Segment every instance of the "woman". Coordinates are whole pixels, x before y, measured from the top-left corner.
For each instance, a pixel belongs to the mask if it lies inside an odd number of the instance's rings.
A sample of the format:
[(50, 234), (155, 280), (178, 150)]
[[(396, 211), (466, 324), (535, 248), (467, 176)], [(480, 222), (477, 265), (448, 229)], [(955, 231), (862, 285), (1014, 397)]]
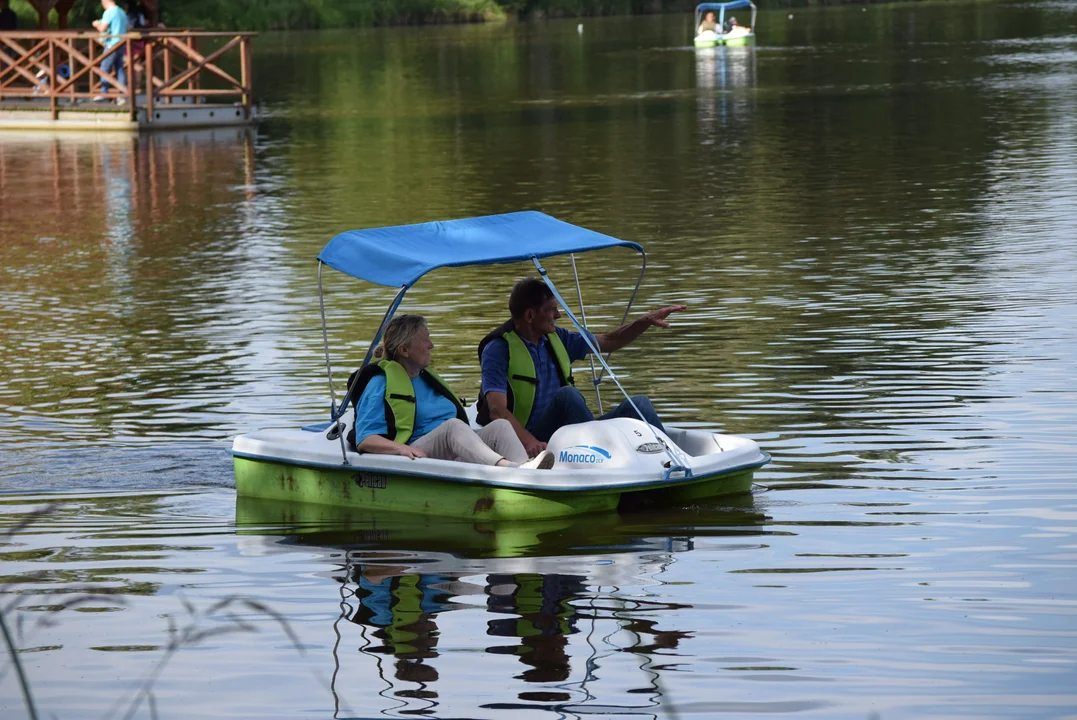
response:
[(708, 11), (701, 22), (697, 31), (697, 35), (707, 31), (712, 32), (717, 32), (717, 25), (714, 12)]
[(555, 460), (553, 454), (545, 450), (529, 462), (524, 448), (508, 420), (495, 420), (478, 432), (472, 431), (460, 401), (436, 373), (428, 369), (432, 344), (424, 317), (416, 315), (401, 315), (391, 321), (385, 329), (381, 350), (382, 360), (368, 365), (355, 378), (351, 396), (360, 395), (355, 404), (355, 442), (359, 452), (402, 455), (413, 459), (426, 457), (488, 465), (549, 469)]

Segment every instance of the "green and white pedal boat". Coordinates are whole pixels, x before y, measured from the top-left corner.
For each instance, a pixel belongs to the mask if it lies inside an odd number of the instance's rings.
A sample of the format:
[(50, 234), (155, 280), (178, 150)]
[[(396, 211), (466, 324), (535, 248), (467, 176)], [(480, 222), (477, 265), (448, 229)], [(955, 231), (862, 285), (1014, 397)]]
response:
[(751, 8), (751, 22), (749, 27), (739, 26), (730, 27), (728, 31), (717, 32), (709, 30), (698, 32), (694, 39), (694, 46), (699, 47), (711, 47), (719, 45), (734, 46), (741, 46), (754, 45), (755, 41), (754, 29), (756, 25), (757, 7), (749, 0), (733, 0), (729, 2), (711, 2), (698, 5), (695, 12), (695, 22), (693, 26), (697, 31), (706, 12), (718, 12), (717, 28), (722, 29), (726, 28), (726, 11), (741, 8)]
[[(771, 460), (752, 439), (668, 426), (665, 433), (637, 419), (621, 418), (563, 426), (547, 443), (557, 460), (549, 470), (500, 467), (357, 452), (347, 438), (354, 414), (348, 394), (336, 401), (326, 340), (326, 361), (332, 398), (330, 421), (301, 428), (264, 430), (236, 437), (232, 446), (237, 492), (242, 496), (378, 510), (491, 520), (523, 520), (559, 517), (642, 506), (684, 506), (724, 495), (751, 492), (753, 471)], [(370, 346), (363, 364), (370, 362), (373, 351), (407, 290), (427, 273), (438, 268), (531, 261), (577, 329), (591, 337), (562, 298), (540, 262), (542, 258), (616, 247), (639, 251), (644, 264), (631, 299), (638, 290), (647, 261), (640, 245), (580, 228), (536, 211), (346, 232), (334, 237), (319, 255), (319, 294), (324, 265), (362, 280), (399, 289)], [(592, 354), (621, 392), (625, 391), (596, 347)], [(468, 412), (474, 425), (474, 406)]]

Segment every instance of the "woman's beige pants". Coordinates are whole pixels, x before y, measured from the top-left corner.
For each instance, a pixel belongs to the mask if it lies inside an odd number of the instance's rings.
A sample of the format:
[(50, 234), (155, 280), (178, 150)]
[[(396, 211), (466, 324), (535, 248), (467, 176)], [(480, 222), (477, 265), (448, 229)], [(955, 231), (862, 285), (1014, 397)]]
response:
[(443, 423), (434, 430), (413, 442), (410, 446), (423, 450), (430, 458), (488, 465), (494, 465), (503, 458), (517, 464), (528, 461), (528, 456), (509, 421), (504, 419), (494, 420), (479, 431), (475, 431), (459, 419), (454, 418)]

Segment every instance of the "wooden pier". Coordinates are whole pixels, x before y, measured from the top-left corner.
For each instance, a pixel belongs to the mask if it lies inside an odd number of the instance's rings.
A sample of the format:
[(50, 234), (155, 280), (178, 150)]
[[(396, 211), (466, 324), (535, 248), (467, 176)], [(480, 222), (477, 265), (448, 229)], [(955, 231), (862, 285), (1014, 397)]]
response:
[[(105, 130), (138, 131), (206, 126), (247, 125), (257, 120), (252, 99), (251, 42), (256, 33), (239, 32), (221, 33), (182, 29), (155, 29), (126, 33), (113, 47), (107, 47), (96, 31), (0, 31), (0, 129)], [(117, 70), (104, 70), (105, 60), (122, 51), (127, 83), (120, 83)], [(102, 94), (100, 82), (107, 81), (112, 93)]]

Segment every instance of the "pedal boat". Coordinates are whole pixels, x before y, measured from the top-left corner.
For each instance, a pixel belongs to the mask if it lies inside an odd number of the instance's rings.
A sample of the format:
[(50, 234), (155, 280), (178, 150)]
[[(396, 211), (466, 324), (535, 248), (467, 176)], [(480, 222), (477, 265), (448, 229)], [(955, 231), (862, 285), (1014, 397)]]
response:
[[(332, 412), (328, 422), (291, 429), (270, 429), (237, 436), (232, 447), (237, 493), (241, 496), (357, 508), (499, 521), (551, 518), (637, 507), (689, 506), (718, 496), (751, 492), (753, 471), (771, 459), (749, 438), (667, 426), (666, 433), (640, 420), (623, 418), (577, 424), (558, 429), (547, 445), (557, 459), (550, 470), (499, 467), (358, 452), (348, 439), (355, 400), (346, 390), (338, 403), (333, 385), (322, 292), (323, 265), (365, 281), (399, 288), (368, 349), (362, 365), (369, 363), (385, 328), (407, 292), (425, 274), (438, 268), (531, 261), (576, 329), (589, 339), (594, 339), (565, 302), (540, 262), (545, 257), (570, 254), (584, 318), (574, 253), (617, 247), (634, 250), (642, 256), (642, 269), (623, 317), (628, 315), (647, 264), (642, 246), (577, 227), (536, 211), (345, 232), (333, 238), (318, 255), (318, 280)], [(602, 367), (602, 376), (591, 366), (596, 392), (604, 374), (624, 393), (624, 389), (595, 345), (591, 356)], [(475, 428), (475, 406), (467, 411)]]
[(697, 6), (695, 13), (695, 21), (694, 28), (699, 28), (703, 17), (706, 12), (718, 12), (718, 28), (725, 28), (725, 11), (741, 8), (751, 8), (751, 22), (749, 27), (737, 26), (732, 28), (727, 32), (702, 31), (698, 33), (694, 39), (694, 46), (699, 47), (712, 47), (717, 45), (738, 46), (750, 45), (755, 43), (755, 36), (754, 29), (756, 24), (757, 8), (750, 0), (734, 0), (730, 2), (717, 2), (703, 3)]

